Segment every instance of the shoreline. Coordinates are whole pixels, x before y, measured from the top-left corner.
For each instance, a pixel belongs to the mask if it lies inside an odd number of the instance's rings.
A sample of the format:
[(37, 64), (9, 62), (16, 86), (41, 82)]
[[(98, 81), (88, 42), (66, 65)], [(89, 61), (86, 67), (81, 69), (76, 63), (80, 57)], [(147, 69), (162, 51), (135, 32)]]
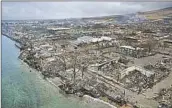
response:
[[(91, 96), (87, 95), (83, 95), (83, 96), (79, 98), (84, 99), (85, 102), (89, 102), (90, 105), (92, 103), (96, 104), (100, 104), (105, 105), (109, 108), (117, 108), (117, 107), (113, 105), (98, 98), (95, 98)], [(29, 66), (27, 67), (34, 71), (38, 72), (40, 75), (41, 77), (42, 72), (37, 70), (36, 69), (32, 67), (21, 59), (19, 57), (19, 60), (27, 66)], [(46, 81), (55, 87), (59, 89), (60, 89), (59, 86), (54, 83), (50, 78), (46, 78)], [(4, 36), (8, 38), (13, 41), (18, 43), (21, 44), (20, 42), (7, 35), (3, 34), (1, 35)], [(57, 78), (60, 80), (62, 79), (59, 77), (54, 77)], [(19, 47), (16, 48), (21, 49)], [(73, 93), (72, 95), (74, 95)], [(21, 52), (20, 53), (21, 55)]]
[(85, 101), (86, 101), (90, 103), (94, 103), (95, 105), (95, 102), (98, 102), (108, 106), (111, 108), (117, 108), (117, 107), (109, 103), (97, 98), (94, 98), (88, 95), (84, 95), (83, 97)]
[(4, 36), (12, 40), (12, 41), (16, 41), (14, 42), (21, 44), (21, 42), (8, 35), (7, 34), (3, 34), (2, 32), (2, 36)]
[[(95, 98), (91, 96), (87, 95), (83, 95), (83, 97), (78, 97), (78, 96), (76, 97), (80, 98), (80, 102), (82, 99), (83, 101), (88, 103), (91, 104), (98, 104), (107, 105), (108, 108), (117, 108), (117, 107), (113, 105), (98, 98)], [(45, 80), (56, 88), (59, 88), (57, 89), (62, 90), (58, 87), (59, 86), (55, 84), (50, 78), (46, 78)], [(20, 58), (20, 61), (30, 68), (33, 70), (38, 72), (40, 77), (42, 73), (40, 72), (42, 71), (37, 71), (37, 70), (31, 67), (26, 63), (22, 60)], [(71, 96), (77, 96), (73, 94), (71, 95), (65, 93), (66, 95)], [(57, 79), (62, 80), (58, 77), (55, 78), (59, 78)]]
[[(78, 97), (78, 96), (76, 97), (80, 98), (80, 102), (82, 99), (83, 101), (88, 103), (91, 104), (100, 104), (105, 105), (109, 108), (117, 108), (117, 107), (113, 105), (98, 98), (95, 98), (91, 96), (87, 95), (83, 95), (83, 97)], [(46, 78), (45, 80), (52, 85), (60, 90), (60, 87), (59, 89), (58, 85), (55, 84), (50, 78)], [(39, 74), (43, 74), (39, 71), (38, 71), (35, 69), (31, 67), (26, 63), (22, 60), (21, 59), (19, 60), (33, 70), (38, 72), (40, 77), (41, 75)], [(65, 93), (66, 95), (71, 96), (77, 96), (73, 94), (71, 95)], [(61, 80), (58, 76), (57, 78)]]

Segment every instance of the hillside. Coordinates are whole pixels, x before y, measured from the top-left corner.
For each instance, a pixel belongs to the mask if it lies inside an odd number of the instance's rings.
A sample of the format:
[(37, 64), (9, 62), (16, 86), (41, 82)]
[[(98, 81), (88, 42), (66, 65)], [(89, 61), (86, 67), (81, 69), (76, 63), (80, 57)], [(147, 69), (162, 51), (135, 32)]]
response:
[(82, 18), (82, 20), (86, 20), (88, 21), (92, 20), (100, 22), (108, 22), (121, 23), (119, 24), (124, 23), (134, 23), (141, 22), (149, 20), (154, 20), (163, 19), (163, 18), (171, 16), (172, 18), (172, 7), (170, 7), (166, 8), (157, 10), (142, 12), (135, 13), (131, 14), (121, 15), (112, 15), (108, 16), (94, 17)]
[(161, 9), (152, 11), (143, 12), (139, 12), (138, 15), (146, 17), (146, 19), (152, 20), (156, 20), (171, 16), (172, 18), (172, 7), (168, 7), (168, 8)]

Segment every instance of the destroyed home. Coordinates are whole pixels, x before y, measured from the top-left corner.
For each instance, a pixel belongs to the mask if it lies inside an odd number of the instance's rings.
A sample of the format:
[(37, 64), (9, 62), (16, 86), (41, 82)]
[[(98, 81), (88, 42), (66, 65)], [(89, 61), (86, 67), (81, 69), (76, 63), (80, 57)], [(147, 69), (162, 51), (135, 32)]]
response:
[[(20, 58), (30, 66), (41, 72), (44, 76), (44, 78), (54, 78), (59, 77), (61, 80), (59, 86), (66, 94), (74, 94), (80, 96), (88, 95), (109, 102), (122, 108), (132, 107), (136, 103), (141, 106), (152, 106), (150, 105), (158, 106), (158, 101), (166, 100), (168, 104), (171, 102), (170, 97), (171, 89), (166, 89), (155, 98), (153, 98), (159, 88), (165, 87), (171, 85), (172, 64), (171, 53), (172, 55), (171, 43), (170, 18), (163, 20), (164, 19), (154, 21), (144, 20), (146, 22), (121, 24), (122, 23), (114, 23), (113, 18), (109, 20), (105, 18), (97, 20), (88, 18), (86, 19), (75, 19), (76, 21), (69, 20), (47, 21), (38, 21), (29, 23), (25, 22), (13, 23), (3, 23), (3, 34), (10, 35), (9, 37), (20, 42), (24, 46), (21, 50)], [(126, 21), (127, 22), (132, 22), (136, 20)], [(5, 28), (11, 29), (7, 31)], [(168, 84), (164, 87), (164, 83)]]
[(119, 50), (121, 50), (119, 52), (124, 55), (127, 56), (129, 56), (137, 58), (144, 57), (146, 54), (146, 50), (142, 48), (136, 47), (138, 48), (135, 48), (131, 46), (120, 46)]
[(143, 69), (143, 68), (136, 66), (132, 66), (124, 70), (120, 73), (120, 81), (123, 82), (126, 87), (135, 91), (139, 93), (141, 93), (143, 89), (145, 89), (153, 87), (154, 81), (155, 73), (151, 71)]

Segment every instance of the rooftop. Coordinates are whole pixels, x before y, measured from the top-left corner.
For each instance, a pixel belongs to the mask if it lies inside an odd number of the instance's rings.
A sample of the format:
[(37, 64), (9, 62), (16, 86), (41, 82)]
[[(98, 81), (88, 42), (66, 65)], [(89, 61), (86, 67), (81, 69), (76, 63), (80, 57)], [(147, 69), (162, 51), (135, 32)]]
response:
[(131, 46), (120, 46), (121, 48), (125, 48), (135, 50), (135, 48)]
[(71, 28), (46, 28), (49, 30), (69, 30)]

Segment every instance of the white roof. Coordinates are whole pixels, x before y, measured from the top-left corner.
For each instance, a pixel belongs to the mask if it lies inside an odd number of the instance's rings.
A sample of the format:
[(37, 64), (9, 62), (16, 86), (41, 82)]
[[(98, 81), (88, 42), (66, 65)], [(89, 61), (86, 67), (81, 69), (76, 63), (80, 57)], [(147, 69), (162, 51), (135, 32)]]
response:
[(78, 42), (88, 43), (92, 41), (91, 40), (95, 38), (88, 36), (84, 36), (77, 39)]
[(103, 36), (100, 38), (96, 38), (92, 39), (92, 42), (99, 42), (104, 40), (109, 41), (113, 40), (111, 39), (113, 38)]
[(42, 44), (44, 45), (40, 45), (40, 47), (49, 47), (51, 45), (47, 44)]
[(112, 40), (110, 37), (106, 37), (104, 36), (100, 38), (103, 40), (111, 41)]
[(73, 43), (77, 44), (82, 43), (87, 43), (94, 42), (92, 43), (96, 42), (99, 42), (104, 40), (109, 41), (113, 40), (111, 39), (113, 38), (103, 36), (100, 38), (94, 38), (90, 36), (82, 36), (84, 37), (80, 37)]
[(71, 28), (69, 28), (46, 28), (49, 30), (67, 30)]
[(98, 38), (94, 38), (93, 40), (92, 38), (92, 42), (98, 42), (100, 40)]
[(52, 58), (47, 58), (46, 61), (50, 62), (55, 61), (55, 58), (51, 57)]
[(131, 46), (121, 46), (119, 47), (131, 49), (135, 50), (135, 48)]

